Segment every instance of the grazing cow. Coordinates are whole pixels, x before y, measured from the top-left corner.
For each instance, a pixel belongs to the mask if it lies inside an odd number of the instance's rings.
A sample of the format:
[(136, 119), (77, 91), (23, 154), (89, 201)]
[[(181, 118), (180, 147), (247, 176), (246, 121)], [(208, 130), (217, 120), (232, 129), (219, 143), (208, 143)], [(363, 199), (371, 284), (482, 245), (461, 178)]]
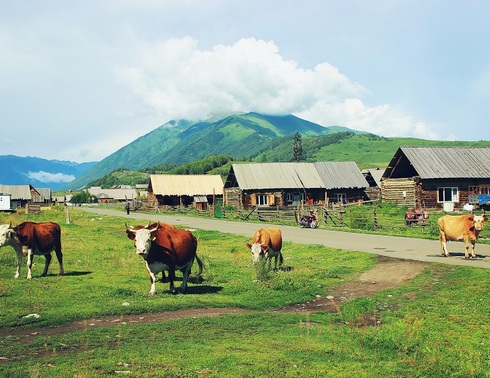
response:
[(18, 279), (20, 272), (20, 267), (23, 256), (27, 255), (27, 268), (28, 270), (27, 279), (32, 279), (32, 267), (34, 255), (44, 255), (45, 259), (45, 266), (41, 276), (46, 276), (52, 258), (51, 253), (54, 249), (60, 266), (59, 276), (64, 274), (62, 250), (61, 245), (61, 228), (57, 223), (49, 222), (40, 223), (30, 222), (24, 222), (14, 227), (10, 225), (0, 225), (0, 246), (9, 245), (13, 247), (17, 255), (17, 270), (14, 277)]
[(484, 226), (484, 222), (488, 220), (487, 216), (481, 215), (468, 214), (466, 215), (453, 216), (447, 215), (443, 216), (438, 219), (438, 222), (440, 233), (439, 239), (441, 244), (441, 251), (443, 256), (449, 257), (450, 255), (447, 249), (447, 241), (464, 241), (465, 245), (465, 258), (469, 259), (469, 244), (471, 243), (472, 248), (471, 252), (472, 258), (476, 258), (475, 251), (475, 244), (477, 241), (479, 234)]
[(174, 283), (176, 270), (180, 270), (183, 274), (183, 280), (178, 292), (184, 293), (186, 289), (188, 279), (195, 259), (199, 266), (199, 276), (202, 272), (203, 265), (197, 254), (197, 239), (190, 231), (177, 229), (170, 225), (157, 223), (152, 225), (131, 227), (126, 224), (126, 231), (128, 238), (132, 240), (136, 249), (136, 253), (144, 258), (147, 270), (150, 276), (151, 286), (149, 294), (153, 296), (156, 292), (156, 274), (168, 270), (168, 274), (170, 283), (170, 292), (175, 293)]
[(273, 256), (275, 259), (275, 264), (274, 269), (277, 269), (277, 262), (279, 256), (279, 264), (283, 265), (283, 257), (281, 252), (282, 244), (282, 239), (281, 230), (278, 228), (260, 228), (255, 232), (251, 243), (246, 242), (246, 246), (251, 250), (253, 258), (253, 263), (256, 264), (264, 258), (269, 259), (269, 265)]

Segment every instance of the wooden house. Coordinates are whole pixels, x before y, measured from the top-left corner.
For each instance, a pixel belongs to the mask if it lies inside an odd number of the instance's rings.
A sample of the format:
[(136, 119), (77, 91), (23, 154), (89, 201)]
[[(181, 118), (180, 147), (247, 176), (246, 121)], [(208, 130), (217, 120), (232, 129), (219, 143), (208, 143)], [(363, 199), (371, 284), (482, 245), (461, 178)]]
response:
[(490, 193), (490, 147), (400, 147), (396, 152), (385, 171), (381, 183), (381, 193), (383, 201), (406, 205), (410, 208), (418, 209), (427, 208), (439, 208), (449, 211), (460, 209), (469, 202), (469, 196)]
[(227, 177), (224, 188), (224, 198), (225, 204), (246, 209), (256, 206), (261, 207), (280, 206), (296, 206), (304, 204), (357, 201), (365, 197), (364, 189), (368, 186), (364, 177), (354, 162), (334, 162), (300, 163), (285, 162), (275, 163), (233, 164)]
[(213, 205), (217, 201), (222, 201), (223, 195), (223, 181), (219, 175), (182, 175), (160, 174), (150, 175), (148, 187), (148, 206), (154, 208), (161, 206), (182, 207), (193, 206), (200, 210), (206, 210), (209, 205)]
[(368, 184), (365, 192), (370, 201), (376, 201), (380, 199), (381, 195), (381, 180), (385, 169), (375, 168), (371, 168), (369, 169), (365, 169), (361, 171), (366, 180)]
[(43, 199), (42, 194), (31, 185), (0, 185), (0, 193), (9, 194), (11, 195), (11, 205), (12, 209), (21, 208), (27, 205), (39, 204), (43, 203)]

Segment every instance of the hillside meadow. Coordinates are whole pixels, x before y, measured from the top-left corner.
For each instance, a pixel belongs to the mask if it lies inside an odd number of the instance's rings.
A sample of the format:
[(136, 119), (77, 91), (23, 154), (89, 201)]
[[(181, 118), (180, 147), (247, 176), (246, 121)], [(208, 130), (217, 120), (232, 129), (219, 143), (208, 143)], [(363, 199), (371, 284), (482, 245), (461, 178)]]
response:
[[(59, 222), (62, 228), (65, 276), (57, 276), (59, 267), (54, 254), (48, 276), (39, 278), (45, 258), (36, 257), (32, 281), (26, 280), (25, 261), (22, 266), (20, 279), (14, 280), (15, 254), (10, 246), (0, 250), (0, 377), (92, 377), (124, 375), (134, 377), (481, 377), (490, 377), (490, 345), (488, 339), (488, 326), (490, 319), (490, 277), (487, 269), (432, 264), (412, 280), (401, 286), (345, 302), (333, 312), (309, 311), (273, 311), (291, 304), (311, 301), (351, 281), (377, 264), (376, 257), (369, 254), (338, 250), (316, 245), (284, 244), (285, 268), (276, 272), (252, 266), (249, 250), (245, 247), (246, 237), (212, 231), (194, 230), (199, 242), (198, 253), (206, 266), (201, 279), (193, 275), (186, 295), (168, 294), (168, 283), (157, 282), (157, 296), (148, 296), (150, 283), (142, 261), (125, 233), (125, 218), (100, 216), (70, 209), (70, 224), (66, 224), (64, 209), (52, 209), (37, 215), (0, 213), (0, 223), (19, 223), (25, 220)], [(144, 322), (152, 315), (158, 314), (158, 321)], [(104, 318), (106, 326), (92, 326)]]

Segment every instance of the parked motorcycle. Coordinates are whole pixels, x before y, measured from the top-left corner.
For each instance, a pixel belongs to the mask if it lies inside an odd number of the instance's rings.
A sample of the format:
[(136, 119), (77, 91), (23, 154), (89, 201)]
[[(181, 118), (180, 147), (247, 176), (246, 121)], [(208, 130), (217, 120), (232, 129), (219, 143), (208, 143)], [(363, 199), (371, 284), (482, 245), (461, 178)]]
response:
[(305, 215), (302, 216), (300, 221), (299, 223), (301, 227), (306, 228), (304, 227), (311, 228), (317, 228), (318, 226), (318, 221), (315, 212), (311, 211), (309, 216)]

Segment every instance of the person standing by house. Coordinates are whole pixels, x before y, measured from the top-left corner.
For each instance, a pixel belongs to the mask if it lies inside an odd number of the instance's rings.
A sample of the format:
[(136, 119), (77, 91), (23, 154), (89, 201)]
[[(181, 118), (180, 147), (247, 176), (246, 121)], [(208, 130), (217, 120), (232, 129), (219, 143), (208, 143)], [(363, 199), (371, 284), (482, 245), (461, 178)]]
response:
[(130, 213), (130, 206), (129, 202), (126, 202), (125, 207), (127, 214), (128, 216)]

